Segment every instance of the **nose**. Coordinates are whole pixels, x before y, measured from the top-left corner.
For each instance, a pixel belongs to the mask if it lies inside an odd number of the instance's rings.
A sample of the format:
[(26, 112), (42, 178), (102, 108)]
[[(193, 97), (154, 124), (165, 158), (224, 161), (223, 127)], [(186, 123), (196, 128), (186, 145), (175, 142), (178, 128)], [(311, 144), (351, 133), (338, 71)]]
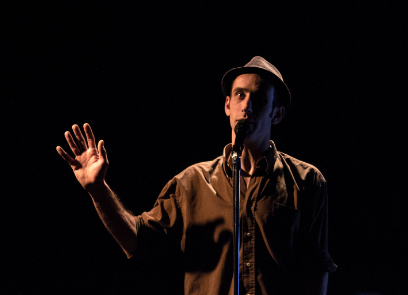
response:
[(244, 107), (242, 111), (247, 114), (250, 115), (248, 114), (252, 114), (252, 101), (249, 97), (248, 99), (244, 105)]

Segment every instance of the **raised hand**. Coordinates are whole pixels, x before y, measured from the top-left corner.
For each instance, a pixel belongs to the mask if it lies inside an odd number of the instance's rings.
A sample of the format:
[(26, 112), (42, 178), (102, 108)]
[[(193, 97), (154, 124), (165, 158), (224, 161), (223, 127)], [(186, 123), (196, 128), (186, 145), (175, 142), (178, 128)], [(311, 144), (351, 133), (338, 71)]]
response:
[(88, 192), (97, 187), (104, 184), (108, 163), (107, 154), (105, 149), (103, 140), (100, 140), (97, 148), (96, 145), (95, 138), (91, 129), (90, 124), (84, 124), (84, 129), (86, 136), (86, 141), (78, 125), (74, 124), (72, 128), (78, 143), (77, 145), (69, 131), (65, 132), (65, 137), (71, 149), (75, 156), (75, 158), (73, 158), (68, 154), (59, 146), (56, 147), (57, 151), (61, 156), (71, 167), (78, 181)]

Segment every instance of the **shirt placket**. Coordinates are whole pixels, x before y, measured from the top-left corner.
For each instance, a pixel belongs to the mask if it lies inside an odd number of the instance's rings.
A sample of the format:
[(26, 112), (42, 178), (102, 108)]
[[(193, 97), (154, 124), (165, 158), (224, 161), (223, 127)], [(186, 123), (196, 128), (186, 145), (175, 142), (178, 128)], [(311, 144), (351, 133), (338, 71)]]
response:
[(250, 294), (255, 295), (255, 285), (256, 281), (255, 274), (255, 227), (254, 216), (255, 200), (253, 197), (253, 185), (251, 185), (254, 180), (251, 177), (250, 183), (247, 190), (246, 189), (243, 205), (244, 205), (243, 209), (245, 212), (242, 219), (242, 262), (241, 260), (242, 268), (241, 266), (243, 284), (245, 288), (246, 294)]

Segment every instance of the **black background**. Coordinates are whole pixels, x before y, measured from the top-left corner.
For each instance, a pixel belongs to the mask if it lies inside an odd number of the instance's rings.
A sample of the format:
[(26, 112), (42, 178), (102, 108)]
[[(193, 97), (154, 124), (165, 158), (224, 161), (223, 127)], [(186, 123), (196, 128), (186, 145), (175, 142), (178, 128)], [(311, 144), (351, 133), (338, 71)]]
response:
[(76, 181), (70, 169), (55, 151), (57, 145), (68, 148), (63, 135), (74, 124), (90, 123), (98, 140), (104, 138), (110, 161), (107, 180), (128, 208), (137, 213), (150, 209), (161, 189), (170, 178), (191, 164), (217, 157), (230, 139), (230, 127), (223, 110), (224, 102), (220, 89), (221, 76), (230, 68), (243, 65), (256, 55), (262, 55), (280, 70), (292, 93), (293, 101), (292, 110), (273, 136), (279, 150), (318, 166), (329, 183), (330, 207), (330, 251), (339, 268), (330, 278), (329, 294), (404, 294), (407, 289), (406, 229), (407, 193), (406, 180), (407, 122), (405, 96), (407, 27), (402, 1), (344, 1), (316, 4), (311, 1), (277, 3), (273, 2), (241, 1), (213, 5), (205, 2), (194, 3), (117, 1), (10, 1), (0, 6), (1, 38), (1, 187), (0, 294), (172, 294), (174, 270), (170, 261), (161, 271), (156, 265), (128, 261), (119, 247), (100, 222), (89, 197)]

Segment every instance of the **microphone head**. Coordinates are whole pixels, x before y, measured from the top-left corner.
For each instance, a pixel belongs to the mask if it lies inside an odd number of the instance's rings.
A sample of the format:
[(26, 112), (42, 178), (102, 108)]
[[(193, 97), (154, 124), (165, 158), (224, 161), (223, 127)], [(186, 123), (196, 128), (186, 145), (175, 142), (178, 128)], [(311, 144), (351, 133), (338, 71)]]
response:
[(239, 133), (245, 135), (248, 131), (249, 127), (249, 123), (247, 119), (242, 119), (238, 121), (238, 122), (235, 126), (234, 131), (237, 136), (238, 134)]
[(235, 142), (233, 146), (233, 152), (234, 152), (240, 155), (242, 151), (244, 143), (245, 138), (249, 128), (249, 124), (248, 120), (244, 119), (240, 119), (235, 126), (234, 131), (236, 135), (235, 140)]

